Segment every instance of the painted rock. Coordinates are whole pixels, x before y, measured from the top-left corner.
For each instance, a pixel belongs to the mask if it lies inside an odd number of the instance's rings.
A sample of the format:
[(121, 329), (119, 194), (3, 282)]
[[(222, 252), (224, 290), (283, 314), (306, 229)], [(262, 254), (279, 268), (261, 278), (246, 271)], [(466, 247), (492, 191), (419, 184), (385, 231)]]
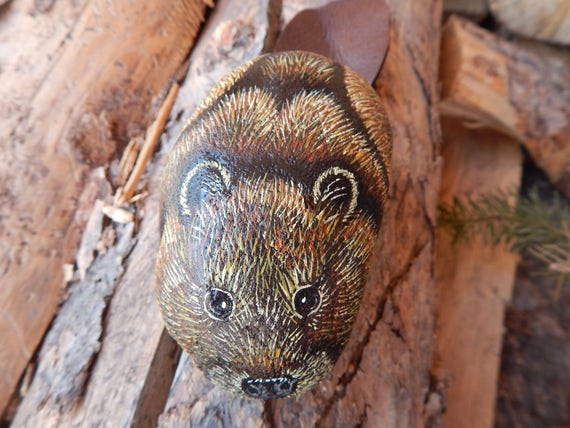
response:
[(348, 339), (360, 303), (367, 274), (367, 266), (381, 223), (383, 207), (387, 198), (391, 147), (390, 127), (379, 97), (368, 83), (354, 71), (316, 54), (292, 51), (261, 56), (233, 71), (214, 88), (187, 124), (169, 158), (163, 177), (162, 234), (157, 267), (157, 296), (168, 331), (214, 383), (236, 393), (265, 400), (298, 394), (313, 386), (329, 373)]

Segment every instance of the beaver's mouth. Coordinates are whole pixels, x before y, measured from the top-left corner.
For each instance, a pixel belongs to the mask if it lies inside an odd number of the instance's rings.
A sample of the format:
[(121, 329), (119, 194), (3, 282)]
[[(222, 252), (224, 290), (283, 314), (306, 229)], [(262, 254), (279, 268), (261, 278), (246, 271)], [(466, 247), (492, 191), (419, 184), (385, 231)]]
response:
[(276, 377), (266, 378), (246, 378), (242, 380), (241, 387), (244, 392), (251, 397), (262, 399), (269, 399), (282, 398), (295, 392), (298, 380), (289, 375), (281, 375)]

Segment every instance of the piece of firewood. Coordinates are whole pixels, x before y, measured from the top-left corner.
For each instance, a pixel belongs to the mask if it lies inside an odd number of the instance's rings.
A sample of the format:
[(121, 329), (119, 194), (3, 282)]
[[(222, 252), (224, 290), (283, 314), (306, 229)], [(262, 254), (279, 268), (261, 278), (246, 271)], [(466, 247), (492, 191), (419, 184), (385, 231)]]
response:
[(73, 213), (80, 208), (77, 203), (93, 165), (106, 164), (129, 139), (142, 133), (151, 120), (149, 112), (153, 97), (157, 96), (185, 59), (202, 20), (207, 0), (196, 0), (173, 3), (166, 1), (147, 2), (85, 0), (77, 2), (13, 2), (2, 10), (0, 32), (3, 54), (0, 93), (0, 140), (6, 143), (0, 168), (0, 217), (2, 221), (0, 232), (0, 299), (2, 310), (0, 321), (0, 412), (4, 408), (29, 360), (53, 318), (65, 286), (62, 266), (73, 261), (73, 253), (77, 247), (85, 220), (76, 222)]
[(117, 241), (107, 252), (96, 260), (87, 274), (73, 289), (47, 334), (39, 356), (39, 363), (32, 383), (16, 414), (12, 426), (33, 426), (58, 425), (62, 413), (70, 412), (82, 395), (91, 370), (91, 363), (95, 358), (100, 349), (100, 340), (103, 330), (103, 317), (107, 301), (113, 294), (117, 281), (124, 271), (123, 260), (134, 246), (135, 240), (133, 236), (134, 222), (118, 229)]
[[(439, 229), (437, 233), (436, 260), (436, 270), (438, 297), (437, 314), (436, 347), (434, 354), (434, 375), (449, 387), (445, 391), (446, 409), (442, 418), (444, 427), (469, 427), (491, 428), (493, 424), (502, 343), (505, 307), (510, 299), (518, 256), (508, 251), (505, 245), (492, 246), (482, 237), (476, 237), (468, 242), (454, 242), (446, 230)], [(442, 122), (444, 144), (442, 152), (444, 163), (441, 186), (440, 203), (450, 204), (454, 198), (476, 197), (489, 192), (504, 191), (516, 191), (521, 183), (522, 159), (520, 147), (514, 139), (490, 130), (472, 130), (464, 128), (459, 121), (448, 119)]]
[(457, 17), (451, 17), (443, 29), (440, 74), (442, 85), (441, 115), (461, 118), (472, 123), (474, 127), (489, 127), (500, 131), (516, 139), (524, 145), (537, 165), (543, 169), (551, 180), (566, 196), (570, 196), (570, 74), (564, 61), (534, 54), (503, 40), (467, 21)]
[(509, 30), (520, 35), (543, 41), (570, 45), (570, 0), (489, 0), (489, 6), (496, 19)]

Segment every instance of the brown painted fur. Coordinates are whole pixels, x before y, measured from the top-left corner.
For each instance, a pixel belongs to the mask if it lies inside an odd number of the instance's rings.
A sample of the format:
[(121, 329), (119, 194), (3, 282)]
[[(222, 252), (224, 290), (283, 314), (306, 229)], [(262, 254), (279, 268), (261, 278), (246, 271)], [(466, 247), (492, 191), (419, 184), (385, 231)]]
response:
[(311, 53), (288, 52), (259, 57), (230, 74), (217, 85), (191, 118), (172, 153), (164, 174), (163, 191), (162, 236), (157, 269), (157, 294), (168, 331), (215, 383), (235, 392), (267, 399), (303, 392), (328, 374), (348, 339), (361, 298), (369, 259), (381, 221), (382, 208), (387, 196), (391, 139), (387, 119), (380, 100), (371, 87), (355, 72)]

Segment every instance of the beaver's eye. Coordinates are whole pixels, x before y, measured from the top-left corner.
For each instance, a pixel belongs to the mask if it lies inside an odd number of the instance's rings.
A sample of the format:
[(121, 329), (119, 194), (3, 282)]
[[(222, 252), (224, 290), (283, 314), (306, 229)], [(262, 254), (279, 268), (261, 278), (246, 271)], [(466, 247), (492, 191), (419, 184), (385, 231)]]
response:
[(293, 297), (293, 305), (296, 312), (302, 316), (305, 317), (315, 312), (319, 308), (321, 301), (321, 297), (318, 291), (318, 288), (314, 285), (310, 285), (305, 287), (298, 289), (295, 293)]
[(217, 320), (227, 320), (232, 313), (234, 305), (232, 296), (229, 292), (215, 288), (211, 288), (206, 292), (204, 303), (204, 308), (210, 317)]

